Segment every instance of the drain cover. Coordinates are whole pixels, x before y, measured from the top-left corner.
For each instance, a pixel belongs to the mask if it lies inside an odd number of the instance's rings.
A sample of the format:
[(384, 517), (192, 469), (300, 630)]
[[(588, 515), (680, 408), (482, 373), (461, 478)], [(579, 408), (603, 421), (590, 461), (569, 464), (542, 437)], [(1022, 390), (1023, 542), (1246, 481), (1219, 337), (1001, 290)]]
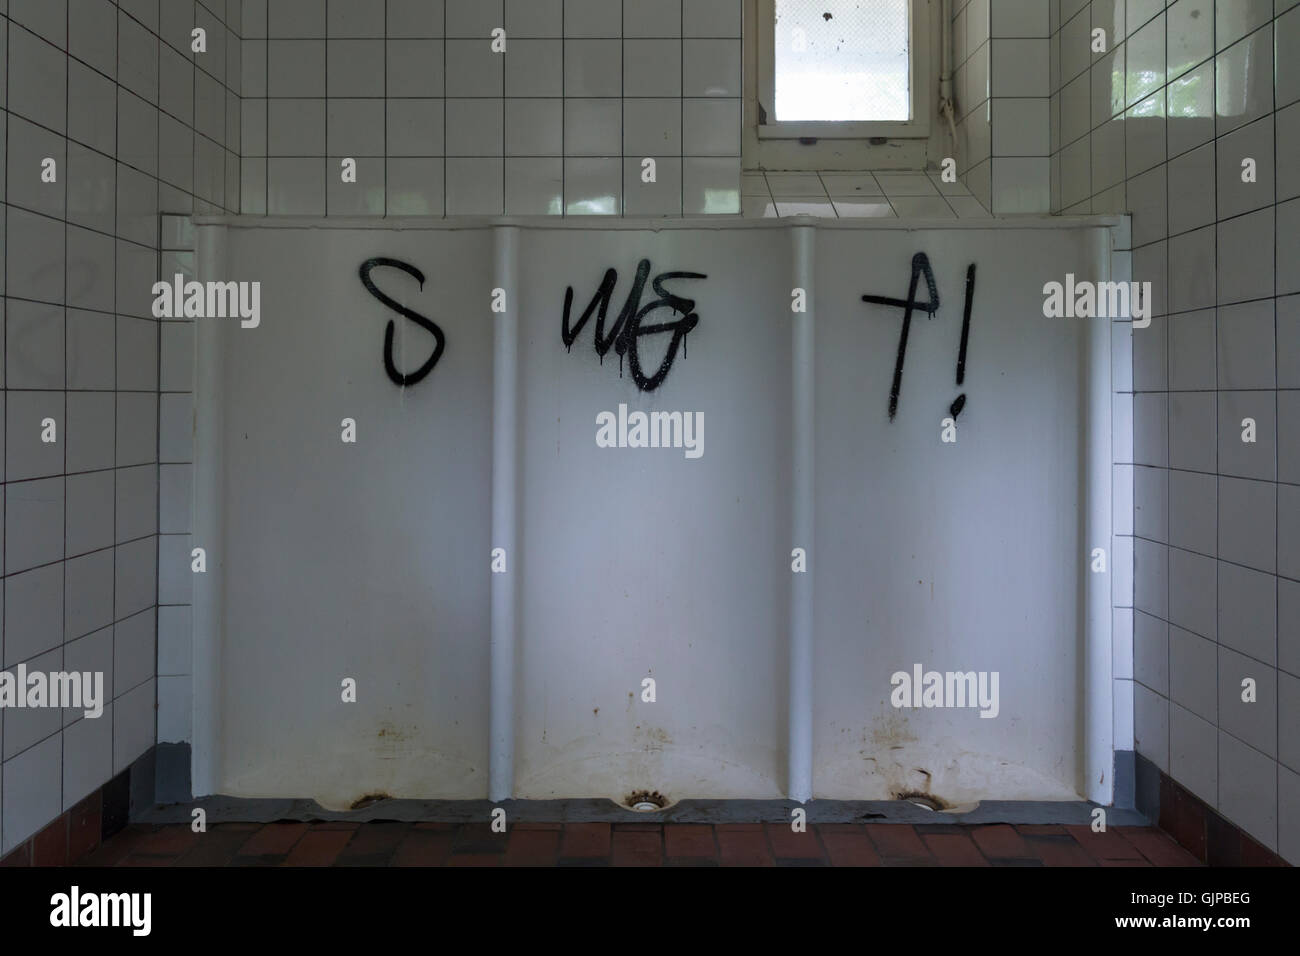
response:
[(647, 791), (643, 790), (631, 793), (624, 800), (624, 805), (637, 812), (652, 812), (664, 808), (669, 801), (657, 791)]
[(945, 809), (945, 803), (927, 793), (913, 792), (897, 794), (896, 799), (908, 802), (917, 807), (930, 811), (941, 811)]

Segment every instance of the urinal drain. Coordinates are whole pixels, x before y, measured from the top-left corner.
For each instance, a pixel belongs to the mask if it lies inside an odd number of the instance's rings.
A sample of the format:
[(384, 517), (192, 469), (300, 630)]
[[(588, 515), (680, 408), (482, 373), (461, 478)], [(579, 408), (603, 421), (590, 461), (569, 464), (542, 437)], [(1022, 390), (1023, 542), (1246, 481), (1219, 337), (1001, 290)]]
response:
[(916, 806), (929, 811), (940, 811), (945, 809), (945, 804), (930, 794), (917, 792), (896, 793), (896, 799), (906, 801)]
[(643, 790), (631, 793), (623, 800), (626, 807), (638, 812), (653, 812), (661, 809), (667, 805), (668, 800), (657, 791), (647, 791)]

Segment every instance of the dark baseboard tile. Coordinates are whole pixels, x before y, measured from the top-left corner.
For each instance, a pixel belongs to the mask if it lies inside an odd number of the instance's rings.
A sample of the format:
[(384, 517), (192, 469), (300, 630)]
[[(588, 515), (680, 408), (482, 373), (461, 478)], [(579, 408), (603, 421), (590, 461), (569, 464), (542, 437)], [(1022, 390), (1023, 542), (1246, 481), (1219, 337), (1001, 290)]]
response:
[(1144, 757), (1140, 753), (1136, 757), (1136, 785), (1137, 808), (1200, 861), (1210, 866), (1227, 867), (1290, 866), (1280, 856), (1262, 845)]

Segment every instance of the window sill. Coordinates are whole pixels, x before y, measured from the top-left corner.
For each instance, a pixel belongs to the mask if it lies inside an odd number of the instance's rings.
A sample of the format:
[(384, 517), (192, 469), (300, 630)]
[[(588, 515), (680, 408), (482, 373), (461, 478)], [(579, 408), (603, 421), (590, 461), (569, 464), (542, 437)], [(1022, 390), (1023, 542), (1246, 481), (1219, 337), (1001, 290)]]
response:
[(910, 139), (925, 140), (930, 136), (929, 123), (923, 122), (787, 122), (763, 124), (756, 127), (759, 140), (794, 140), (805, 139), (828, 140)]

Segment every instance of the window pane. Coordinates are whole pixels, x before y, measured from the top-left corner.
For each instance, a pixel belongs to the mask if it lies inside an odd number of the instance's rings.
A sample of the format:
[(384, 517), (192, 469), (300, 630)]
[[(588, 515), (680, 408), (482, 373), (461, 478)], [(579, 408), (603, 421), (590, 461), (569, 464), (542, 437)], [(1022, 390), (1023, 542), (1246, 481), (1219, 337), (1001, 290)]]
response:
[(779, 121), (901, 121), (910, 120), (908, 23), (910, 0), (775, 0), (775, 118)]

